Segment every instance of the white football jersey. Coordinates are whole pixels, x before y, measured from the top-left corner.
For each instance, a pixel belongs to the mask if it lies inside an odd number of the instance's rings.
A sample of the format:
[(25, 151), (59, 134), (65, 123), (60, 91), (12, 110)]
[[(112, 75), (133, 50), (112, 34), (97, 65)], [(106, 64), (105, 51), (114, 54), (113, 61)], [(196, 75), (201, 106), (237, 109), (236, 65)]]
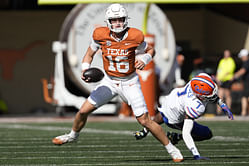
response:
[(162, 105), (162, 107), (158, 109), (161, 112), (167, 117), (170, 124), (174, 124), (183, 122), (185, 118), (185, 114), (194, 119), (200, 118), (199, 117), (205, 112), (205, 108), (207, 104), (207, 103), (200, 100), (194, 95), (189, 82), (185, 87), (181, 88), (176, 88), (172, 90), (170, 94), (164, 98)]

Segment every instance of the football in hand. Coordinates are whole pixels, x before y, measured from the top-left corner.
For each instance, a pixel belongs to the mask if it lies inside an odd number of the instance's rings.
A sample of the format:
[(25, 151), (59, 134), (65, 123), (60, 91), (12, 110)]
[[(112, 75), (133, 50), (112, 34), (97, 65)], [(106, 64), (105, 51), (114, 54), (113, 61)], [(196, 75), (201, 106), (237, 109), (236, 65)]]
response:
[(85, 81), (89, 83), (93, 82), (97, 82), (103, 79), (104, 75), (104, 73), (98, 68), (93, 67), (91, 68), (90, 68), (86, 70), (85, 71), (83, 74), (84, 78), (85, 76)]

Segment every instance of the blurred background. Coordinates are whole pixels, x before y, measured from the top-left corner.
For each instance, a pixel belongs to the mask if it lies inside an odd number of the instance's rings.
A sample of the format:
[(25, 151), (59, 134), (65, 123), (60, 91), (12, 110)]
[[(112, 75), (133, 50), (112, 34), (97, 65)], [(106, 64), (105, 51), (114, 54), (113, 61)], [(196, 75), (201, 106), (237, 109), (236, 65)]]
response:
[[(23, 115), (33, 113), (37, 114), (50, 113), (56, 113), (56, 104), (52, 102), (48, 103), (44, 97), (44, 90), (49, 89), (53, 82), (55, 62), (55, 55), (52, 50), (52, 42), (59, 40), (62, 26), (66, 18), (76, 5), (38, 5), (36, 0), (1, 0), (0, 3), (0, 70), (0, 106), (2, 115)], [(181, 67), (181, 77), (186, 82), (190, 79), (193, 72), (200, 69), (212, 75), (215, 75), (219, 61), (223, 56), (223, 51), (229, 48), (236, 63), (236, 70), (238, 70), (242, 64), (237, 55), (239, 51), (243, 48), (249, 47), (247, 44), (249, 15), (249, 4), (240, 4), (233, 3), (229, 4), (156, 4), (166, 15), (172, 26), (174, 33), (176, 45), (180, 48), (178, 52), (184, 55), (184, 61)], [(232, 88), (232, 109), (234, 114), (240, 114), (240, 95), (243, 90), (239, 85)], [(70, 79), (65, 74), (65, 83), (68, 90), (77, 91), (77, 89)], [(76, 107), (67, 106), (66, 110), (70, 112), (76, 110)], [(209, 112), (215, 114), (215, 107), (211, 106)], [(50, 83), (42, 82), (42, 78), (46, 78)], [(79, 95), (87, 95), (83, 92), (75, 92)]]

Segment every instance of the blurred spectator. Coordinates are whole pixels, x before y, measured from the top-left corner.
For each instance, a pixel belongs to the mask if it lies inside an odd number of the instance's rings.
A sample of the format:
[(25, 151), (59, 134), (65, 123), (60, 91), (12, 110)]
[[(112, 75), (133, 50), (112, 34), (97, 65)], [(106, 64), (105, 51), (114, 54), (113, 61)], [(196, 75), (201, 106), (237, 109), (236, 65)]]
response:
[[(219, 87), (218, 97), (219, 96), (222, 100), (226, 99), (225, 100), (229, 108), (231, 108), (232, 101), (231, 94), (231, 87), (232, 83), (231, 79), (233, 78), (235, 69), (236, 69), (236, 65), (234, 60), (231, 56), (231, 54), (230, 50), (224, 50), (223, 57), (219, 62), (216, 74), (216, 80)], [(218, 115), (222, 113), (221, 108), (219, 107), (217, 107), (217, 113)]]
[(241, 104), (242, 109), (241, 114), (243, 116), (245, 116), (249, 114), (248, 106), (249, 96), (249, 61), (248, 54), (249, 54), (248, 50), (244, 49), (243, 49), (239, 52), (238, 57), (242, 60), (243, 64), (242, 67), (235, 73), (233, 79), (237, 79), (242, 78), (244, 85), (244, 89), (242, 93)]
[(193, 61), (193, 65), (194, 67), (192, 71), (189, 76), (189, 80), (190, 80), (194, 77), (201, 73), (205, 72), (204, 68), (203, 67), (203, 58), (201, 57), (197, 57), (199, 58), (195, 58)]
[(181, 68), (184, 62), (185, 57), (184, 56), (182, 53), (179, 53), (176, 58), (177, 64), (177, 66), (175, 70), (175, 79), (174, 88), (184, 87), (182, 86), (184, 86), (186, 82), (182, 79), (181, 72)]
[(177, 46), (176, 51), (176, 57), (172, 67), (171, 68), (169, 73), (166, 79), (165, 80), (163, 85), (161, 85), (161, 89), (162, 89), (164, 95), (169, 93), (173, 88), (182, 87), (184, 86), (186, 82), (182, 79), (181, 72), (181, 68), (184, 62), (185, 57), (184, 56), (182, 52), (182, 48), (179, 46)]

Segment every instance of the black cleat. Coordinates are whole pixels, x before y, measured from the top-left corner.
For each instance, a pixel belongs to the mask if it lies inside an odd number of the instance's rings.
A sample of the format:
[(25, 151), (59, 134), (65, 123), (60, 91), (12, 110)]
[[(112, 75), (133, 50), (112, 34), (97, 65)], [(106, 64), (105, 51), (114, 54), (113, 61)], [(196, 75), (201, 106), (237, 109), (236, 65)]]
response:
[(147, 131), (145, 127), (144, 129), (140, 131), (136, 131), (134, 134), (134, 136), (136, 139), (137, 140), (144, 139), (142, 138), (146, 137), (149, 132), (148, 129)]
[(182, 140), (182, 134), (177, 133), (173, 132), (167, 132), (167, 136), (169, 140), (170, 140), (173, 145), (178, 144), (179, 141)]

